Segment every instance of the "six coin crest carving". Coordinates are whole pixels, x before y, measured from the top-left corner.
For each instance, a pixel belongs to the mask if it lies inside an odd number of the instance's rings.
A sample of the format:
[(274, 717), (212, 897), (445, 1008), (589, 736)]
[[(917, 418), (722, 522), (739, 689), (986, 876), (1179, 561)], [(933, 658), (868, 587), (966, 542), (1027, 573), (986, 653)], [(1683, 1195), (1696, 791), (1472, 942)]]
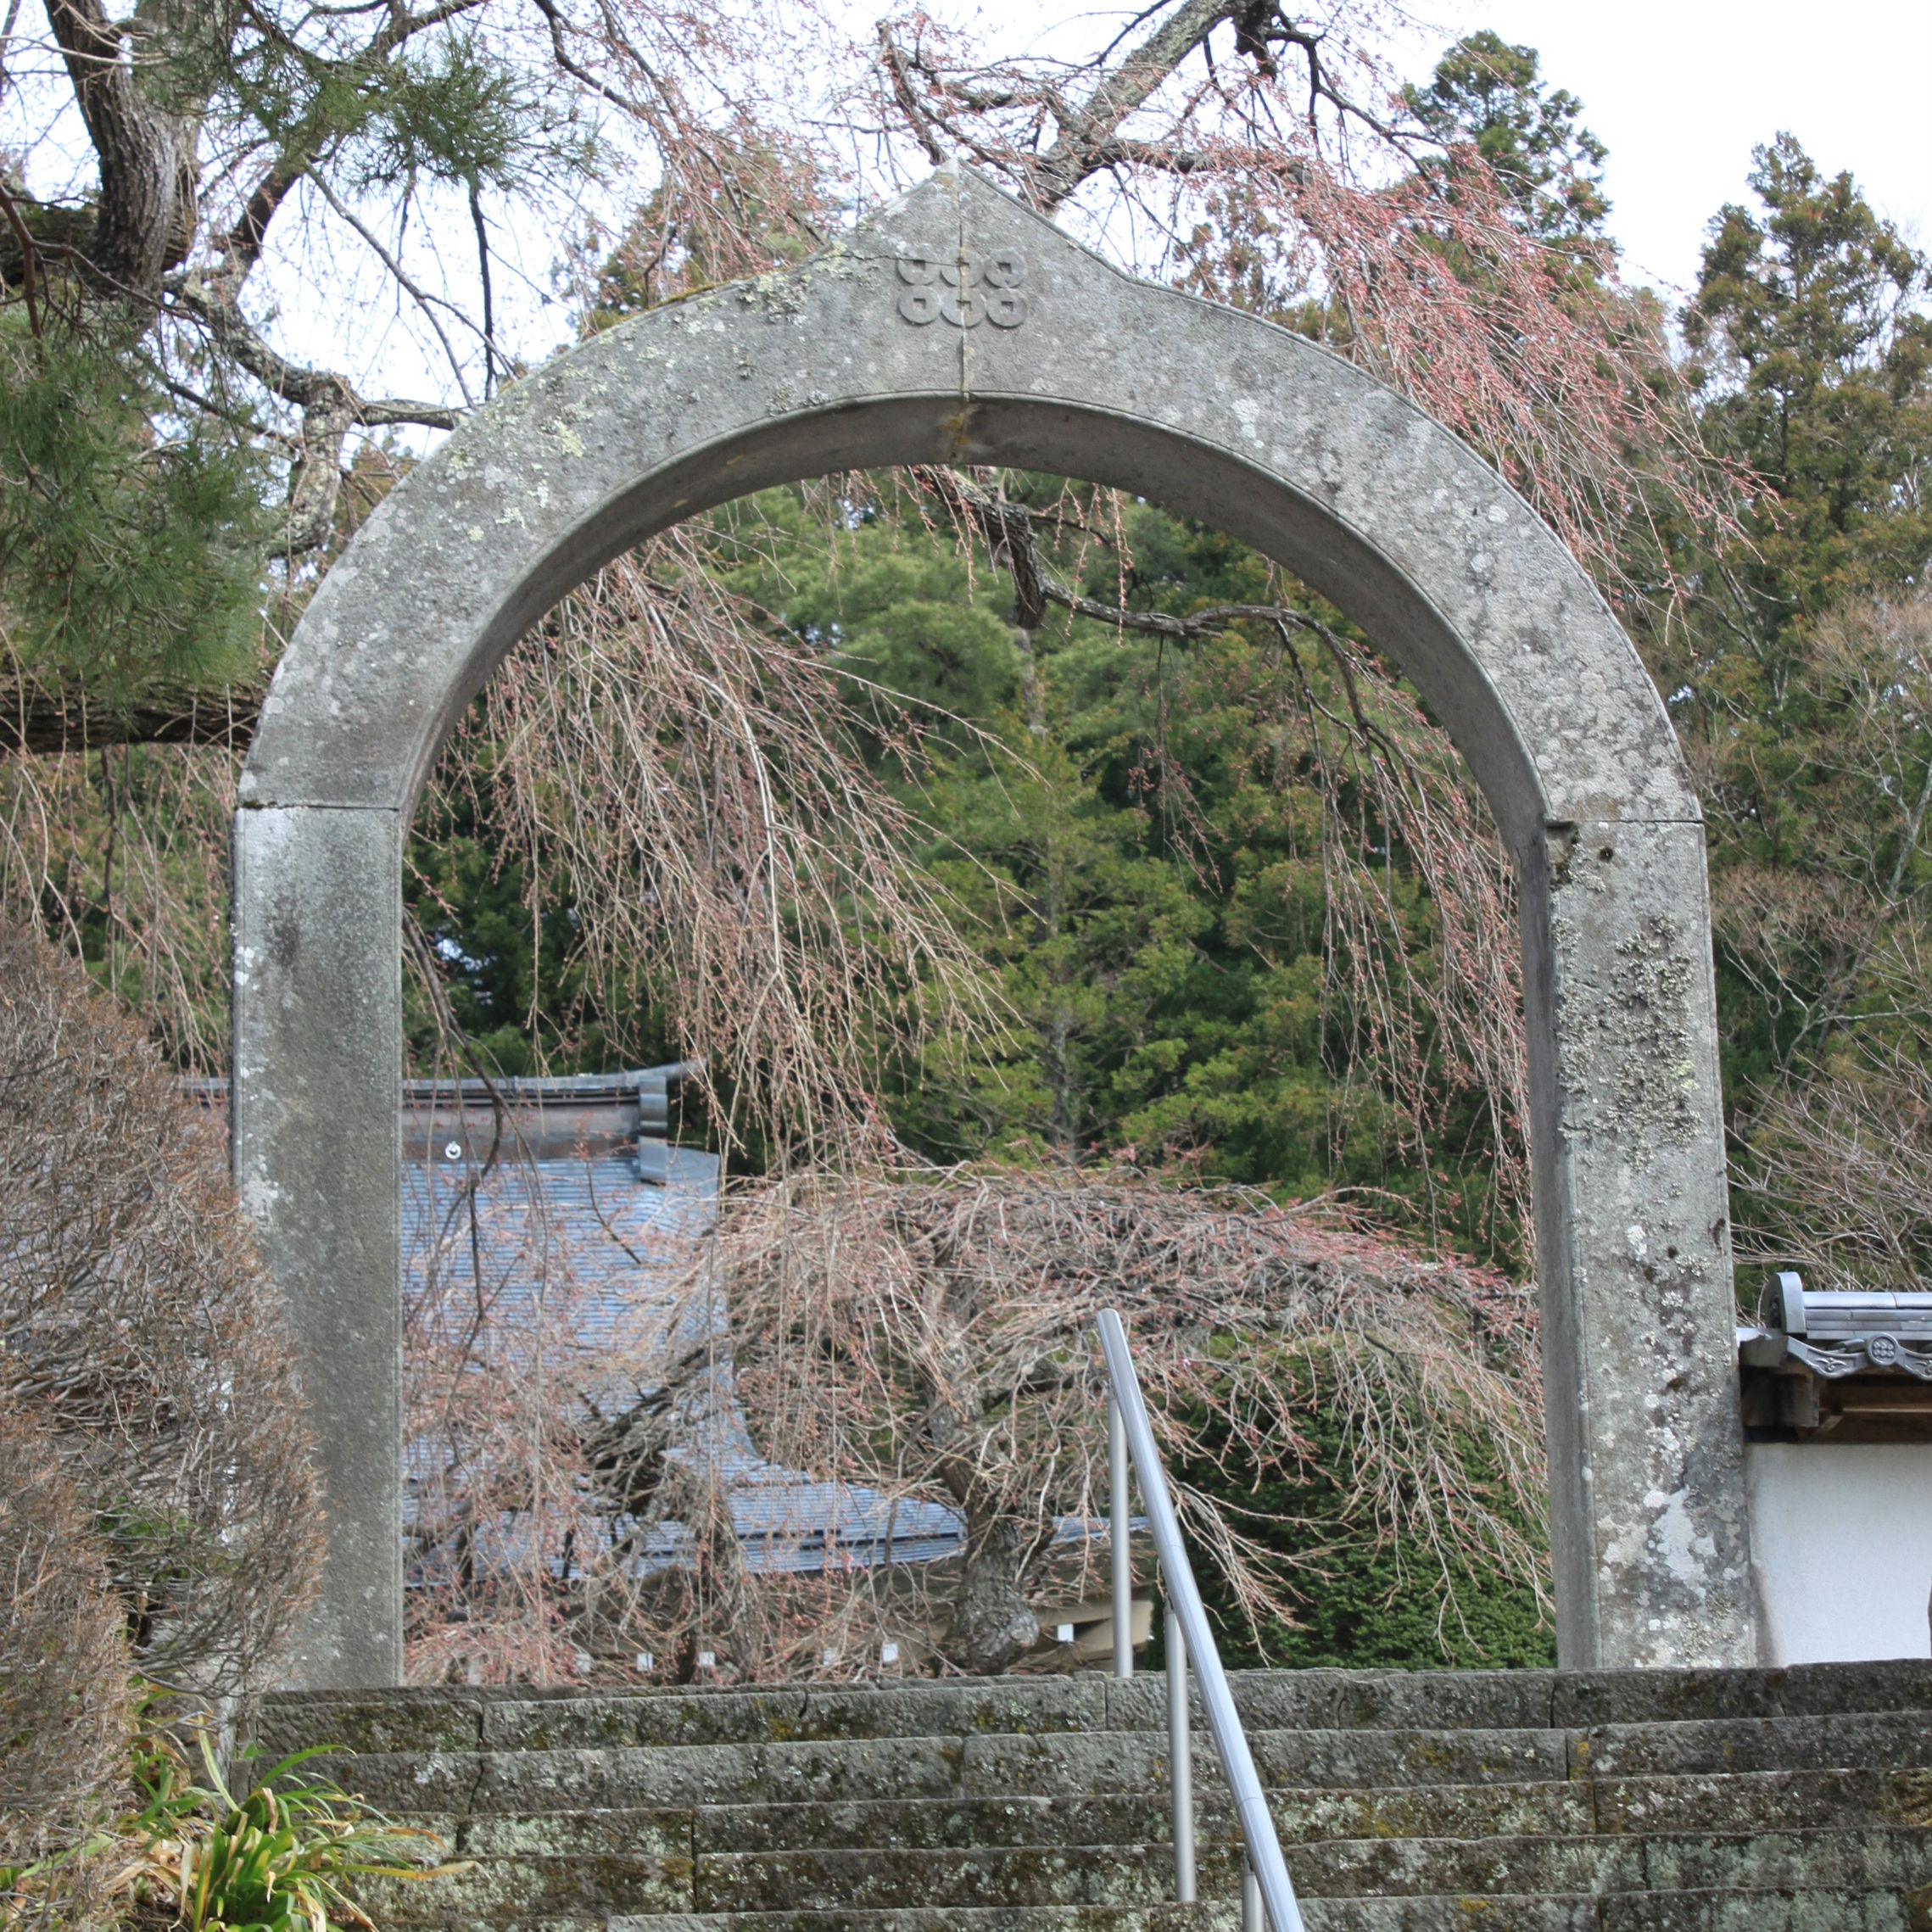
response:
[(963, 249), (949, 257), (938, 249), (912, 248), (897, 257), (898, 277), (907, 285), (898, 298), (898, 312), (908, 321), (920, 327), (941, 320), (963, 328), (972, 328), (983, 321), (1002, 328), (1017, 328), (1027, 317), (1027, 297), (1019, 289), (1027, 269), (1024, 255), (1006, 248), (982, 254)]

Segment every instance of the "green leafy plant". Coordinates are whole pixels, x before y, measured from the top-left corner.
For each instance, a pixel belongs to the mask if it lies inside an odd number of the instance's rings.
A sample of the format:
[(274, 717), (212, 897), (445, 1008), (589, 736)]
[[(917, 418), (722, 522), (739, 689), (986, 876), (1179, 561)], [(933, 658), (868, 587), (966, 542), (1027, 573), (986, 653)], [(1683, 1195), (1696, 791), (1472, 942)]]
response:
[(130, 1889), (172, 1895), (177, 1924), (193, 1932), (260, 1928), (265, 1932), (328, 1932), (332, 1921), (371, 1928), (372, 1922), (344, 1888), (367, 1878), (422, 1879), (462, 1868), (453, 1865), (423, 1866), (399, 1858), (406, 1840), (431, 1840), (432, 1834), (395, 1824), (334, 1784), (293, 1778), (297, 1767), (332, 1747), (313, 1747), (281, 1760), (238, 1801), (221, 1775), (205, 1733), (198, 1739), (208, 1782), (204, 1787), (187, 1782), (185, 1761), (171, 1739), (161, 1738), (136, 1774), (149, 1801), (134, 1822), (143, 1847)]
[(207, 1782), (194, 1782), (186, 1751), (165, 1728), (150, 1726), (136, 1737), (131, 1782), (142, 1803), (111, 1828), (53, 1857), (0, 1870), (0, 1928), (32, 1918), (36, 1905), (64, 1895), (73, 1867), (92, 1867), (95, 1883), (87, 1889), (129, 1924), (172, 1924), (190, 1932), (329, 1932), (332, 1926), (354, 1925), (374, 1932), (374, 1923), (351, 1895), (359, 1880), (426, 1880), (468, 1868), (464, 1863), (423, 1864), (409, 1858), (410, 1841), (438, 1844), (433, 1834), (398, 1824), (332, 1783), (296, 1775), (299, 1767), (337, 1747), (315, 1746), (281, 1759), (238, 1799), (222, 1776), (205, 1730), (195, 1737)]

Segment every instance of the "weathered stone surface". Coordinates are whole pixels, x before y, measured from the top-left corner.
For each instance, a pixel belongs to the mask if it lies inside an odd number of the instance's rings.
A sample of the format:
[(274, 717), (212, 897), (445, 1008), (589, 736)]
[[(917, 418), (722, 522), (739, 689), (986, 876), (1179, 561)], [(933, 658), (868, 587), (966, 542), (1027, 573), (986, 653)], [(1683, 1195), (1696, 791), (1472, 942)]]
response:
[(846, 1745), (734, 1745), (491, 1754), (476, 1761), (479, 1772), (472, 1809), (496, 1811), (673, 1806), (760, 1799), (777, 1802), (820, 1801), (857, 1795), (896, 1797), (945, 1796), (959, 1789), (966, 1741), (943, 1738), (924, 1740), (920, 1751), (908, 1751), (896, 1740), (860, 1740)]
[(1315, 1673), (1241, 1672), (1231, 1679), (1244, 1723), (1272, 1728), (1316, 1726), (1331, 1728), (1423, 1729), (1475, 1727), (1508, 1729), (1534, 1729), (1551, 1727), (1551, 1701), (1557, 1673), (1541, 1671), (1508, 1672), (1355, 1672), (1337, 1670)]
[[(499, 1749), (372, 1753), (332, 1769), (479, 1864), (463, 1879), (383, 1895), (386, 1919), (399, 1925), (680, 1932), (1236, 1932), (1238, 1835), (1209, 1744), (1199, 1744), (1196, 1816), (1202, 1908), (1163, 1906), (1172, 1880), (1164, 1734), (1131, 1686), (1051, 1681), (829, 1688), (812, 1723), (831, 1734), (774, 1740), (774, 1711), (802, 1720), (807, 1700), (785, 1694), (656, 1691), (630, 1697), (458, 1691), (268, 1700), (283, 1745), (327, 1741), (302, 1728), (352, 1714), (367, 1738), (445, 1735), (482, 1736), (496, 1706)], [(1932, 1879), (1931, 1672), (1894, 1665), (1754, 1672), (1482, 1674), (1247, 1672), (1237, 1681), (1251, 1711), (1353, 1717), (1350, 1725), (1260, 1732), (1254, 1740), (1310, 1932), (1610, 1932), (1773, 1926), (1795, 1932), (1923, 1924)], [(1565, 1728), (1490, 1722), (1558, 1711), (1619, 1711), (1618, 1723)], [(640, 1745), (636, 1719), (648, 1704), (653, 1734), (713, 1740)], [(573, 1710), (597, 1745), (569, 1748)], [(1061, 1728), (1084, 1707), (1088, 1729)], [(693, 1706), (688, 1726), (664, 1706)]]
[(1558, 1896), (1638, 1889), (1644, 1886), (1645, 1845), (1642, 1840), (1581, 1837), (1529, 1837), (1466, 1840), (1342, 1840), (1297, 1847), (1289, 1853), (1290, 1869), (1298, 1889), (1315, 1897)]
[(541, 1813), (525, 1817), (484, 1817), (453, 1821), (454, 1829), (438, 1830), (459, 1857), (476, 1859), (590, 1857), (647, 1857), (688, 1865), (695, 1854), (697, 1810), (631, 1810)]
[(482, 1711), (477, 1694), (439, 1689), (397, 1690), (373, 1696), (353, 1693), (278, 1693), (261, 1699), (251, 1715), (250, 1734), (265, 1765), (318, 1742), (360, 1754), (446, 1751), (472, 1751), (482, 1747)]
[(1309, 1932), (1599, 1932), (1597, 1901), (1588, 1896), (1503, 1896), (1473, 1898), (1393, 1897), (1310, 1899), (1304, 1916)]
[[(1689, 1841), (1549, 1835), (1443, 1840), (1389, 1838), (1328, 1840), (1294, 1846), (1289, 1859), (1298, 1890), (1309, 1898), (1560, 1896), (1729, 1884), (1768, 1889), (1796, 1883), (1849, 1890), (1901, 1886), (1924, 1866), (1924, 1848), (1919, 1834), (1825, 1834), (1812, 1845), (1792, 1834)], [(700, 1855), (695, 1885), (700, 1909), (719, 1912), (896, 1907), (919, 1903), (939, 1892), (963, 1904), (1152, 1904), (1172, 1891), (1170, 1855), (1160, 1844), (1109, 1844), (1103, 1848), (1064, 1843), (1038, 1847), (897, 1851), (874, 1849)], [(1221, 1841), (1201, 1848), (1199, 1881), (1209, 1897), (1238, 1893), (1239, 1860), (1234, 1846)]]
[(488, 1749), (542, 1749), (554, 1742), (580, 1747), (763, 1741), (783, 1743), (988, 1731), (1021, 1734), (1099, 1728), (1106, 1723), (1108, 1680), (1090, 1677), (979, 1682), (908, 1682), (885, 1687), (802, 1686), (791, 1690), (665, 1692), (568, 1699), (489, 1698), (481, 1705), (483, 1746)]
[(1566, 1728), (1602, 1723), (1932, 1710), (1932, 1661), (1903, 1660), (1896, 1661), (1812, 1665), (1776, 1669), (1561, 1673), (1553, 1678), (1549, 1722)]
[(694, 1878), (690, 1860), (582, 1853), (563, 1857), (482, 1858), (468, 1869), (431, 1880), (370, 1879), (357, 1896), (380, 1925), (517, 1925), (549, 1919), (600, 1924), (613, 1916), (685, 1912), (694, 1909)]
[[(281, 1692), (259, 1700), (250, 1734), (270, 1760), (321, 1740), (360, 1752), (583, 1749), (662, 1744), (835, 1742), (840, 1739), (1109, 1731), (1166, 1731), (1166, 1680), (1156, 1672), (1130, 1678), (1037, 1677), (991, 1682), (913, 1680), (751, 1691), (696, 1687), (654, 1687), (621, 1693), (439, 1687), (375, 1692)], [(1581, 1730), (1600, 1725), (1932, 1710), (1932, 1661), (1907, 1661), (1742, 1670), (1234, 1672), (1227, 1678), (1245, 1724), (1254, 1730)]]
[(401, 1047), (399, 905), (402, 824), (394, 811), (320, 809), (300, 805), (239, 813), (234, 837), (232, 1161), (270, 1271), (287, 1293), (321, 1463), (328, 1539), (323, 1594), (299, 1625), (282, 1659), (286, 1681), (316, 1686), (395, 1684), (401, 1677), (399, 1105)]
[(1233, 1932), (1239, 1918), (1211, 1906), (1181, 1907), (1170, 1904), (1152, 1907), (1016, 1907), (915, 1908), (900, 1911), (843, 1909), (829, 1912), (794, 1912), (609, 1921), (611, 1932)]
[(1700, 826), (1589, 821), (1552, 831), (1522, 878), (1526, 995), (1531, 1032), (1532, 1138), (1539, 1197), (1564, 1202), (1561, 1215), (1538, 1215), (1537, 1241), (1550, 1459), (1560, 1653), (1565, 1660), (1654, 1667), (1742, 1662), (1734, 1637), (1751, 1619), (1727, 1186), (1715, 1125), (1720, 1114), (1715, 1008)]
[[(1309, 1932), (1918, 1932), (1896, 1894), (1811, 1890), (1801, 1893), (1699, 1892), (1632, 1894), (1610, 1898), (1507, 1896), (1466, 1898), (1310, 1899), (1304, 1913)], [(1154, 1911), (1051, 1907), (891, 1912), (779, 1912), (630, 1922), (612, 1919), (612, 1932), (1237, 1932), (1239, 1907), (1218, 1900), (1196, 1907), (1167, 1907)]]
[[(351, 1784), (356, 1792), (385, 1813), (415, 1823), (420, 1818), (432, 1829), (440, 1830), (443, 1821), (468, 1815), (481, 1784), (485, 1761), (473, 1753), (410, 1751), (394, 1754), (367, 1753), (329, 1768), (338, 1781)], [(544, 1808), (564, 1809), (560, 1804)]]
[(1589, 1790), (1597, 1832), (1747, 1832), (1763, 1829), (1768, 1820), (1791, 1829), (1845, 1829), (1884, 1823), (1925, 1823), (1901, 1804), (1900, 1778), (1912, 1775), (1872, 1768), (1854, 1770), (1793, 1770), (1717, 1773), (1624, 1778), (1599, 1777), (1572, 1781), (1572, 1787)]
[(1809, 1887), (1791, 1891), (1706, 1890), (1633, 1894), (1603, 1901), (1600, 1909), (1600, 1932), (1918, 1932), (1919, 1921), (1896, 1891), (1855, 1891)]
[(1570, 1734), (1571, 1775), (1597, 1778), (1884, 1766), (1894, 1769), (1932, 1765), (1932, 1728), (1921, 1712), (1848, 1712), (1837, 1715), (1732, 1721), (1708, 1720), (1672, 1723), (1612, 1725)]
[[(1265, 1782), (1270, 1789), (1372, 1787), (1453, 1783), (1516, 1784), (1566, 1776), (1565, 1737), (1556, 1731), (1507, 1730), (1353, 1730), (1343, 1731), (1265, 1732), (1250, 1739)], [(1213, 1779), (1212, 1769), (1196, 1773), (1203, 1784)]]
[(1652, 1890), (1911, 1890), (1932, 1879), (1932, 1848), (1922, 1829), (1873, 1828), (1860, 1830), (1818, 1831), (1761, 1830), (1755, 1833), (1706, 1836), (1653, 1835), (1642, 1840), (1645, 1885)]
[[(905, 1852), (871, 1849), (706, 1855), (696, 1862), (697, 1909), (713, 1912), (779, 1910), (894, 1909), (924, 1903), (936, 1894), (962, 1906), (1025, 1905), (1153, 1906), (1172, 1898), (1172, 1855), (1165, 1846), (1113, 1843), (1098, 1857), (1092, 1848), (1060, 1845), (1012, 1848), (930, 1849)], [(1223, 1851), (1204, 1852), (1203, 1867), (1232, 1863)], [(1203, 1878), (1225, 1891), (1226, 1874), (1204, 1870)]]
[[(337, 1482), (327, 1592), (294, 1681), (321, 1685), (393, 1681), (400, 1604), (382, 1611), (375, 1552), (398, 1541), (394, 1456), (371, 1435), (394, 1372), (373, 1310), (395, 1287), (394, 1177), (377, 1170), (395, 1124), (362, 1056), (394, 1052), (400, 1002), (393, 927), (399, 845), (427, 771), (453, 723), (514, 638), (593, 567), (639, 537), (757, 487), (847, 466), (921, 461), (1002, 462), (1126, 485), (1249, 540), (1320, 588), (1402, 662), (1456, 738), (1523, 868), (1538, 1227), (1563, 1661), (1572, 1666), (1751, 1662), (1754, 1654), (1736, 1397), (1730, 1378), (1729, 1257), (1699, 809), (1667, 717), (1635, 653), (1582, 570), (1491, 469), (1393, 392), (1287, 331), (1125, 277), (969, 173), (945, 169), (801, 268), (654, 310), (534, 371), (476, 417), (385, 500), (327, 578), (278, 668), (241, 783), (239, 924), (289, 941), (278, 976), (237, 965), (237, 1081), (282, 1128), (237, 1140), (237, 1169), (312, 1354), (347, 1391), (323, 1415), (332, 1472), (373, 1455), (354, 1490)], [(364, 947), (332, 941), (327, 896), (277, 879), (276, 864), (320, 885), (302, 842), (338, 818), (381, 857), (350, 901)], [(1003, 283), (949, 312), (922, 276), (963, 254)], [(345, 1166), (317, 1162), (302, 1135), (327, 1097)], [(388, 892), (392, 930), (370, 930), (376, 887)]]
[(994, 1798), (715, 1806), (696, 1813), (694, 1846), (697, 1854), (858, 1849), (980, 1849), (1011, 1845), (1154, 1843), (1169, 1829), (1169, 1811), (1158, 1797), (1120, 1795), (1069, 1800), (1010, 1793)]
[[(1069, 1798), (1011, 1794), (1001, 1797), (906, 1801), (855, 1801), (828, 1805), (741, 1805), (710, 1806), (696, 1814), (695, 1847), (698, 1853), (835, 1848), (976, 1848), (1007, 1845), (1105, 1845), (1171, 1841), (1171, 1806), (1159, 1795)], [(1587, 1834), (1594, 1829), (1589, 1786), (1547, 1781), (1520, 1785), (1455, 1784), (1362, 1790), (1281, 1790), (1271, 1794), (1271, 1809), (1284, 1843), (1325, 1839), (1436, 1838)], [(1239, 1836), (1235, 1813), (1222, 1795), (1210, 1790), (1197, 1801), (1196, 1830), (1199, 1843), (1232, 1845)], [(1866, 1824), (1878, 1814), (1868, 1802), (1848, 1815)]]

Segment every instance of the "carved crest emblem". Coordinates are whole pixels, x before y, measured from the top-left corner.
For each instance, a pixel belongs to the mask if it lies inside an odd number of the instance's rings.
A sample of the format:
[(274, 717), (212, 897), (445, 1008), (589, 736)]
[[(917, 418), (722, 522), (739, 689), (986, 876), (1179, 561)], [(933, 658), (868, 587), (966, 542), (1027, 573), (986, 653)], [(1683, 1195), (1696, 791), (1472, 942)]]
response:
[(1015, 328), (1027, 319), (1027, 298), (1019, 288), (1026, 271), (1025, 258), (1016, 250), (1002, 248), (984, 254), (963, 249), (950, 256), (937, 249), (913, 248), (899, 254), (896, 271), (905, 287), (898, 299), (898, 311), (908, 322), (922, 327), (941, 320), (963, 328), (972, 328), (983, 321), (1002, 328)]

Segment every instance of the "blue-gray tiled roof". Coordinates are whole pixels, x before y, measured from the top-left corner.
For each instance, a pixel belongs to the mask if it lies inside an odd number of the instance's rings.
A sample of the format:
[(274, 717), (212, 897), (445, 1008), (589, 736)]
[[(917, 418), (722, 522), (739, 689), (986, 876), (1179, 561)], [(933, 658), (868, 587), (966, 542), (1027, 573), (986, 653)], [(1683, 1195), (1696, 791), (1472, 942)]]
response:
[[(659, 1384), (667, 1360), (712, 1337), (720, 1350), (707, 1400), (701, 1399), (673, 1457), (711, 1461), (723, 1483), (747, 1567), (755, 1572), (930, 1561), (958, 1552), (964, 1534), (959, 1513), (941, 1504), (899, 1499), (770, 1465), (757, 1454), (732, 1390), (723, 1302), (682, 1287), (715, 1226), (718, 1170), (714, 1156), (645, 1140), (641, 1164), (629, 1148), (564, 1159), (503, 1160), (479, 1177), (474, 1144), (433, 1135), (405, 1170), (402, 1205), (405, 1293), (416, 1310), (430, 1300), (466, 1315), (476, 1304), (478, 1261), (488, 1321), (477, 1347), (528, 1346), (547, 1326), (544, 1353), (561, 1383), (608, 1414), (623, 1411)], [(640, 1562), (651, 1569), (689, 1561), (691, 1538), (681, 1524), (663, 1522), (645, 1533)], [(416, 1492), (434, 1472), (435, 1443), (422, 1438), (405, 1445), (406, 1512), (413, 1518)], [(524, 1539), (519, 1523), (505, 1517), (492, 1541), (506, 1561)], [(606, 1533), (623, 1538), (638, 1527), (619, 1516)], [(638, 1178), (662, 1164), (662, 1186)]]

